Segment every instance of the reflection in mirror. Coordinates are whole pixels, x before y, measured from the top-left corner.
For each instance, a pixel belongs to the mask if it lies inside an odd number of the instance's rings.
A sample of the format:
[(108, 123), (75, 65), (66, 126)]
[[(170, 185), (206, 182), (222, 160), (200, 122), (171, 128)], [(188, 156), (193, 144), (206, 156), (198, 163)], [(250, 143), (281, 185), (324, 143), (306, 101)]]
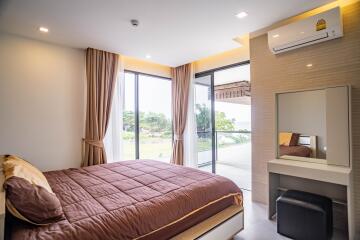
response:
[(301, 91), (297, 92), (281, 93), (277, 95), (278, 125), (278, 157), (283, 158), (296, 157), (326, 159), (326, 90), (310, 90), (308, 91)]

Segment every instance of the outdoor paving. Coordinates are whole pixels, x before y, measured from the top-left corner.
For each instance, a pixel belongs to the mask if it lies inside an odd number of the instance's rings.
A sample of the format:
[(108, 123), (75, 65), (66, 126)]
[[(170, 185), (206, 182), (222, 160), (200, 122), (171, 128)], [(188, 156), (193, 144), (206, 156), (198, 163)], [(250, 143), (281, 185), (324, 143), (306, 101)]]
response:
[[(244, 189), (251, 190), (251, 143), (244, 144), (234, 145), (218, 149), (218, 160), (216, 164), (216, 172), (217, 174), (228, 178), (235, 182), (239, 187)], [(211, 151), (205, 151), (199, 153), (199, 159), (210, 159)], [(206, 171), (211, 172), (211, 164), (206, 166), (200, 167), (200, 169)]]

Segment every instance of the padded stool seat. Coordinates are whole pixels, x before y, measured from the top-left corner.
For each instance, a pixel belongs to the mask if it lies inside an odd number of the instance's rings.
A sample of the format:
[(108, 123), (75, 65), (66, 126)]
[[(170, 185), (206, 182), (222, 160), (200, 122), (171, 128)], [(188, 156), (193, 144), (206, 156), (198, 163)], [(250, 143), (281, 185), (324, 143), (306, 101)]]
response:
[(332, 211), (332, 201), (330, 198), (315, 194), (293, 190), (288, 190), (276, 200), (277, 214), (277, 231), (278, 233), (297, 240), (323, 240), (330, 239), (332, 234), (332, 226), (333, 222)]

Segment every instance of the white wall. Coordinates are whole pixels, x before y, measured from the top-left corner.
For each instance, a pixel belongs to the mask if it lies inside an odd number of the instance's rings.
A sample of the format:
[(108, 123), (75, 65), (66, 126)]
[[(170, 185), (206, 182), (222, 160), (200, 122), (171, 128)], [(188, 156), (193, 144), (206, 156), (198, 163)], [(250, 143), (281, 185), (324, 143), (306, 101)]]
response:
[(52, 170), (73, 167), (79, 167), (81, 162), (81, 139), (84, 131), (85, 105), (85, 54), (84, 50), (69, 48), (6, 34), (0, 32), (0, 154), (15, 154), (23, 157), (42, 170)]

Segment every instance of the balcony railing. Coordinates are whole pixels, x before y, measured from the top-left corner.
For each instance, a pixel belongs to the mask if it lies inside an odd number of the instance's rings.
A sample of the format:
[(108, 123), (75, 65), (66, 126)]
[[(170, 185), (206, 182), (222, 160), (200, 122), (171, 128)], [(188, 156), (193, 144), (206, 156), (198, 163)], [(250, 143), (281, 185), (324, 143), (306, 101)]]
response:
[[(237, 146), (245, 144), (251, 142), (251, 131), (226, 131), (216, 130), (215, 133), (215, 161), (221, 160), (222, 157), (228, 157), (226, 156), (219, 156), (219, 150), (226, 148), (226, 147)], [(198, 139), (198, 166), (200, 167), (212, 164), (212, 153), (211, 155), (212, 145), (211, 141), (212, 139), (212, 131), (197, 131)], [(251, 149), (246, 149), (246, 151), (251, 151)], [(237, 153), (234, 153), (235, 157)], [(225, 154), (229, 155), (228, 153)]]

